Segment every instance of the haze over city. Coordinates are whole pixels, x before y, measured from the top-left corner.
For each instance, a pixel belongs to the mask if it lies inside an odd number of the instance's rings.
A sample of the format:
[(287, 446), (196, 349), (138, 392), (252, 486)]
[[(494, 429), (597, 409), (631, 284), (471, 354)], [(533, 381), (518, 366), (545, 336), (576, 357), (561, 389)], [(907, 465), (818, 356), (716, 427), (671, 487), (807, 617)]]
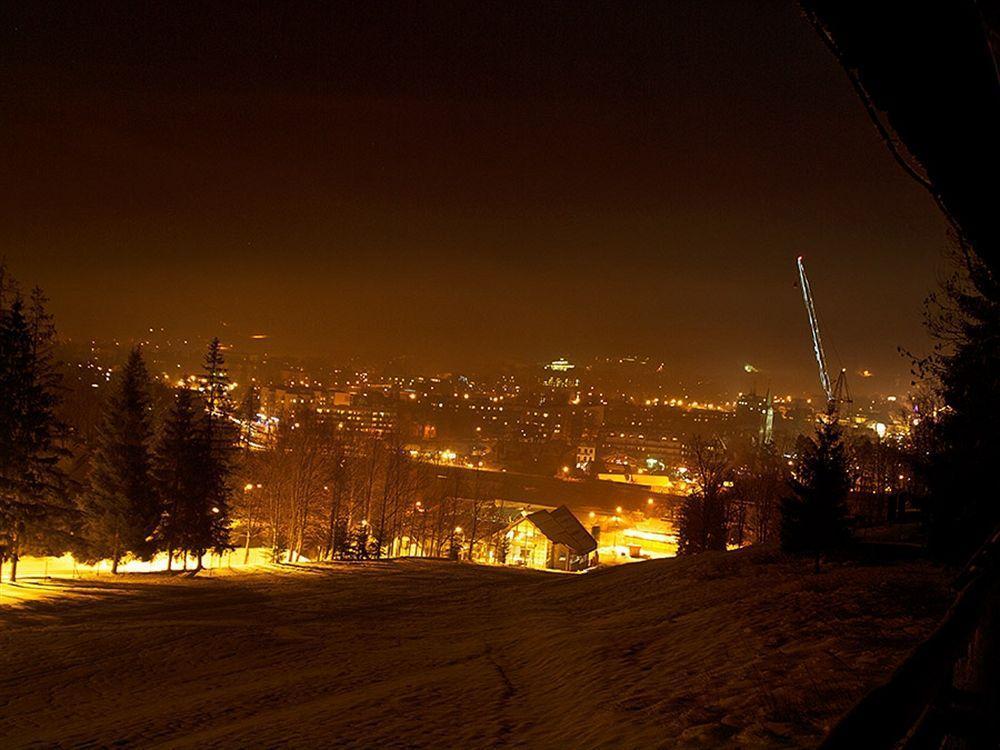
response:
[(6, 7), (4, 15), (6, 130), (0, 239), (12, 270), (47, 290), (64, 336), (139, 341), (151, 326), (175, 337), (240, 339), (266, 332), (272, 353), (383, 359), (407, 355), (438, 369), (634, 353), (662, 360), (678, 380), (734, 393), (747, 387), (741, 365), (751, 362), (761, 370), (761, 387), (817, 393), (793, 258), (805, 253), (817, 292), (819, 313), (842, 368), (874, 373), (867, 390), (887, 393), (909, 384), (909, 365), (896, 348), (926, 349), (920, 304), (944, 266), (945, 228), (928, 197), (899, 171), (874, 132), (845, 75), (792, 4), (679, 3), (631, 8), (601, 5), (584, 14), (567, 14), (563, 5), (532, 9), (449, 3), (411, 8), (319, 6), (302, 13), (215, 7), (193, 24), (184, 9), (169, 4), (135, 13), (123, 7)]

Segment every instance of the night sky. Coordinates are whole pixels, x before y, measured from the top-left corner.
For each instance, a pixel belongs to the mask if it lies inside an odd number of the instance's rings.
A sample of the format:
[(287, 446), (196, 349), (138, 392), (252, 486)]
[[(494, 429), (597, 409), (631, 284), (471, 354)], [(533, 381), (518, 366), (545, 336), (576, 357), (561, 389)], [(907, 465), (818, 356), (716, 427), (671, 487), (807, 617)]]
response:
[(705, 378), (734, 390), (746, 384), (742, 363), (755, 363), (778, 390), (819, 390), (793, 258), (805, 254), (833, 366), (873, 370), (870, 389), (892, 391), (909, 380), (896, 346), (926, 347), (920, 303), (944, 268), (945, 229), (931, 201), (900, 172), (875, 134), (843, 73), (793, 3), (510, 3), (183, 4), (167, 2), (124, 5), (5, 3), (0, 9), (2, 76), (0, 247), (16, 277), (47, 289), (61, 332), (74, 337), (140, 337), (150, 325), (189, 337), (219, 333), (237, 344), (252, 333), (267, 333), (273, 353), (379, 357), (408, 354), (443, 367), (636, 352), (664, 360), (679, 379)]

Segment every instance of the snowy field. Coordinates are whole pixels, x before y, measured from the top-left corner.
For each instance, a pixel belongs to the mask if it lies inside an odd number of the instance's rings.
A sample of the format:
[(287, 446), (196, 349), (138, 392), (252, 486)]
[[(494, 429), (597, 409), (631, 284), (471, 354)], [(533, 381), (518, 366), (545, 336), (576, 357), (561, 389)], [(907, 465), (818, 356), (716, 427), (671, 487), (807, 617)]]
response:
[(0, 747), (182, 747), (489, 748), (801, 747), (813, 745), (826, 727), (868, 688), (886, 676), (911, 646), (928, 633), (948, 602), (944, 573), (922, 562), (880, 567), (833, 565), (813, 576), (808, 563), (790, 563), (761, 552), (746, 551), (684, 560), (659, 560), (574, 576), (419, 560), (216, 573), (195, 578), (151, 574), (45, 583), (55, 596), (0, 606)]

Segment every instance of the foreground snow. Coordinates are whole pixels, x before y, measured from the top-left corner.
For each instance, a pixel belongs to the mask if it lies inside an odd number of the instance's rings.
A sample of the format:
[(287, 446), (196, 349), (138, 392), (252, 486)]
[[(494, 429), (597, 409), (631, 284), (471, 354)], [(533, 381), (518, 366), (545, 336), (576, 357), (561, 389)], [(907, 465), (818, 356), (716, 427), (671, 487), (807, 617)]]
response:
[(65, 595), (0, 609), (0, 706), (0, 747), (108, 745), (182, 747), (611, 747), (807, 746), (930, 630), (947, 603), (944, 573), (921, 562), (879, 567), (840, 564), (813, 576), (807, 563), (788, 562), (761, 552), (745, 551), (685, 560), (658, 560), (573, 577), (416, 559), (364, 565), (319, 565), (193, 578), (152, 575), (55, 583)]

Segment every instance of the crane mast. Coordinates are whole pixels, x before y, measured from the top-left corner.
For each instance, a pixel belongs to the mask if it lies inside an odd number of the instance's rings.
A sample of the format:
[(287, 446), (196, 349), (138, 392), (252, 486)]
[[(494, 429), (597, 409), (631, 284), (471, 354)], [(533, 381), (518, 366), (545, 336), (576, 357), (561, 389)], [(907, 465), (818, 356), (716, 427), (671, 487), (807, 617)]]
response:
[(804, 266), (802, 256), (798, 256), (797, 264), (803, 296), (809, 320), (812, 336), (814, 351), (819, 371), (821, 385), (829, 403), (836, 404), (835, 396), (829, 376), (819, 328), (818, 320), (815, 312), (811, 290)]

